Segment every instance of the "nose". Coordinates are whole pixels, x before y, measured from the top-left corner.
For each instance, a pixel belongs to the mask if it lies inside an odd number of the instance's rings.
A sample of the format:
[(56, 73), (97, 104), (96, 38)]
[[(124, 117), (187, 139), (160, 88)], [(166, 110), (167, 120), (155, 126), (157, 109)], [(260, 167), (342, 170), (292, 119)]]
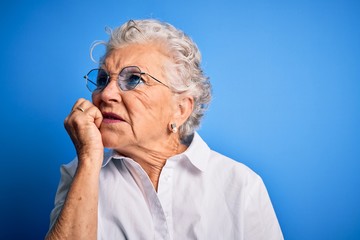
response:
[(122, 89), (121, 91), (116, 80), (116, 78), (112, 78), (114, 79), (110, 79), (108, 83), (105, 88), (102, 89), (98, 94), (99, 94), (102, 101), (109, 102), (120, 102), (122, 98), (121, 99)]

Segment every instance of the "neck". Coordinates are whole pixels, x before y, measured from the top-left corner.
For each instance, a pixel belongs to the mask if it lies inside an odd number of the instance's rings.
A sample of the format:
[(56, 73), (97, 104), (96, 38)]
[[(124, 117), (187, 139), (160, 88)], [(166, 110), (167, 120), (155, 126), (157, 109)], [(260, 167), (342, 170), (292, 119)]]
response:
[(159, 178), (161, 173), (162, 169), (166, 163), (167, 159), (173, 156), (181, 153), (186, 150), (187, 146), (180, 143), (178, 136), (174, 137), (171, 137), (164, 143), (158, 145), (146, 146), (136, 146), (135, 149), (124, 154), (131, 158), (138, 163), (142, 167), (149, 177), (156, 191), (157, 191)]

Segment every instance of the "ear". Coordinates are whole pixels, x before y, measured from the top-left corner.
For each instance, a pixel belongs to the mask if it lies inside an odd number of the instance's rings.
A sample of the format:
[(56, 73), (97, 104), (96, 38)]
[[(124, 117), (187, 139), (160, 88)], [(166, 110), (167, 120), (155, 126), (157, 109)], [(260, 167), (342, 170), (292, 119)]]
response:
[(175, 124), (179, 127), (183, 124), (184, 124), (187, 119), (188, 119), (192, 112), (194, 107), (194, 100), (192, 97), (188, 96), (184, 96), (180, 95), (181, 96), (178, 96), (177, 104), (175, 107), (175, 113), (173, 117), (173, 123), (177, 123)]

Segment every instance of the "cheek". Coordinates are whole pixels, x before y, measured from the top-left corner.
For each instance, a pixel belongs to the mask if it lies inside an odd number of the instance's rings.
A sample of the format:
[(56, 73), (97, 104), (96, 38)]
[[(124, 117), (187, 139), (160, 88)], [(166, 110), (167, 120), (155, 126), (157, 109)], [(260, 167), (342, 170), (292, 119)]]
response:
[(99, 106), (99, 94), (98, 94), (95, 92), (93, 92), (92, 95), (92, 102), (95, 106)]
[(171, 110), (170, 105), (171, 107), (172, 99), (168, 95), (160, 92), (160, 94), (153, 93), (151, 95), (143, 92), (143, 93), (137, 95), (133, 102), (129, 102), (128, 108), (130, 115), (131, 113), (134, 117), (138, 117), (144, 120), (151, 121), (157, 123), (166, 121), (171, 115)]

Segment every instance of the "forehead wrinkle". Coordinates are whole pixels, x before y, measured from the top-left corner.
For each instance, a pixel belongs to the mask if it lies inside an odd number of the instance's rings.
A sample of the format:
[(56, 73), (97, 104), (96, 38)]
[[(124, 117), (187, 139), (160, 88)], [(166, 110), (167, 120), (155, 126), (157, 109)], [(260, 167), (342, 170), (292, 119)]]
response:
[[(135, 66), (139, 67), (141, 71), (149, 74), (153, 76), (166, 84), (170, 81), (166, 79), (166, 72), (163, 65), (167, 65), (169, 61), (169, 57), (164, 52), (161, 46), (157, 44), (148, 43), (146, 44), (137, 44), (125, 46), (117, 49), (113, 49), (106, 57), (103, 64), (104, 68), (110, 75), (115, 74), (119, 74), (121, 70), (125, 67), (131, 66)], [(149, 47), (153, 47), (152, 51), (148, 51)], [(152, 61), (154, 55), (157, 61)], [(136, 54), (130, 54), (135, 50)], [(161, 71), (156, 71), (155, 67), (156, 68)], [(148, 80), (149, 76), (146, 76), (147, 81)], [(124, 53), (125, 54), (121, 54), (123, 49)], [(146, 63), (150, 61), (149, 65)], [(149, 67), (153, 70), (152, 72)]]
[(110, 53), (106, 58), (103, 65), (104, 69), (108, 71), (110, 75), (111, 74), (119, 74), (120, 72), (125, 66), (123, 63), (122, 59), (123, 59), (120, 54), (116, 54), (114, 51)]
[[(106, 59), (102, 67), (111, 75), (114, 74), (119, 74), (124, 68), (134, 66), (139, 68), (141, 72), (144, 72), (150, 74), (148, 68), (145, 66), (141, 64), (139, 64), (131, 63), (132, 62), (137, 62), (135, 61), (127, 61), (130, 62), (130, 63), (126, 64), (123, 63), (120, 58), (115, 58), (113, 57), (111, 61)], [(148, 77), (147, 75), (146, 77)]]

